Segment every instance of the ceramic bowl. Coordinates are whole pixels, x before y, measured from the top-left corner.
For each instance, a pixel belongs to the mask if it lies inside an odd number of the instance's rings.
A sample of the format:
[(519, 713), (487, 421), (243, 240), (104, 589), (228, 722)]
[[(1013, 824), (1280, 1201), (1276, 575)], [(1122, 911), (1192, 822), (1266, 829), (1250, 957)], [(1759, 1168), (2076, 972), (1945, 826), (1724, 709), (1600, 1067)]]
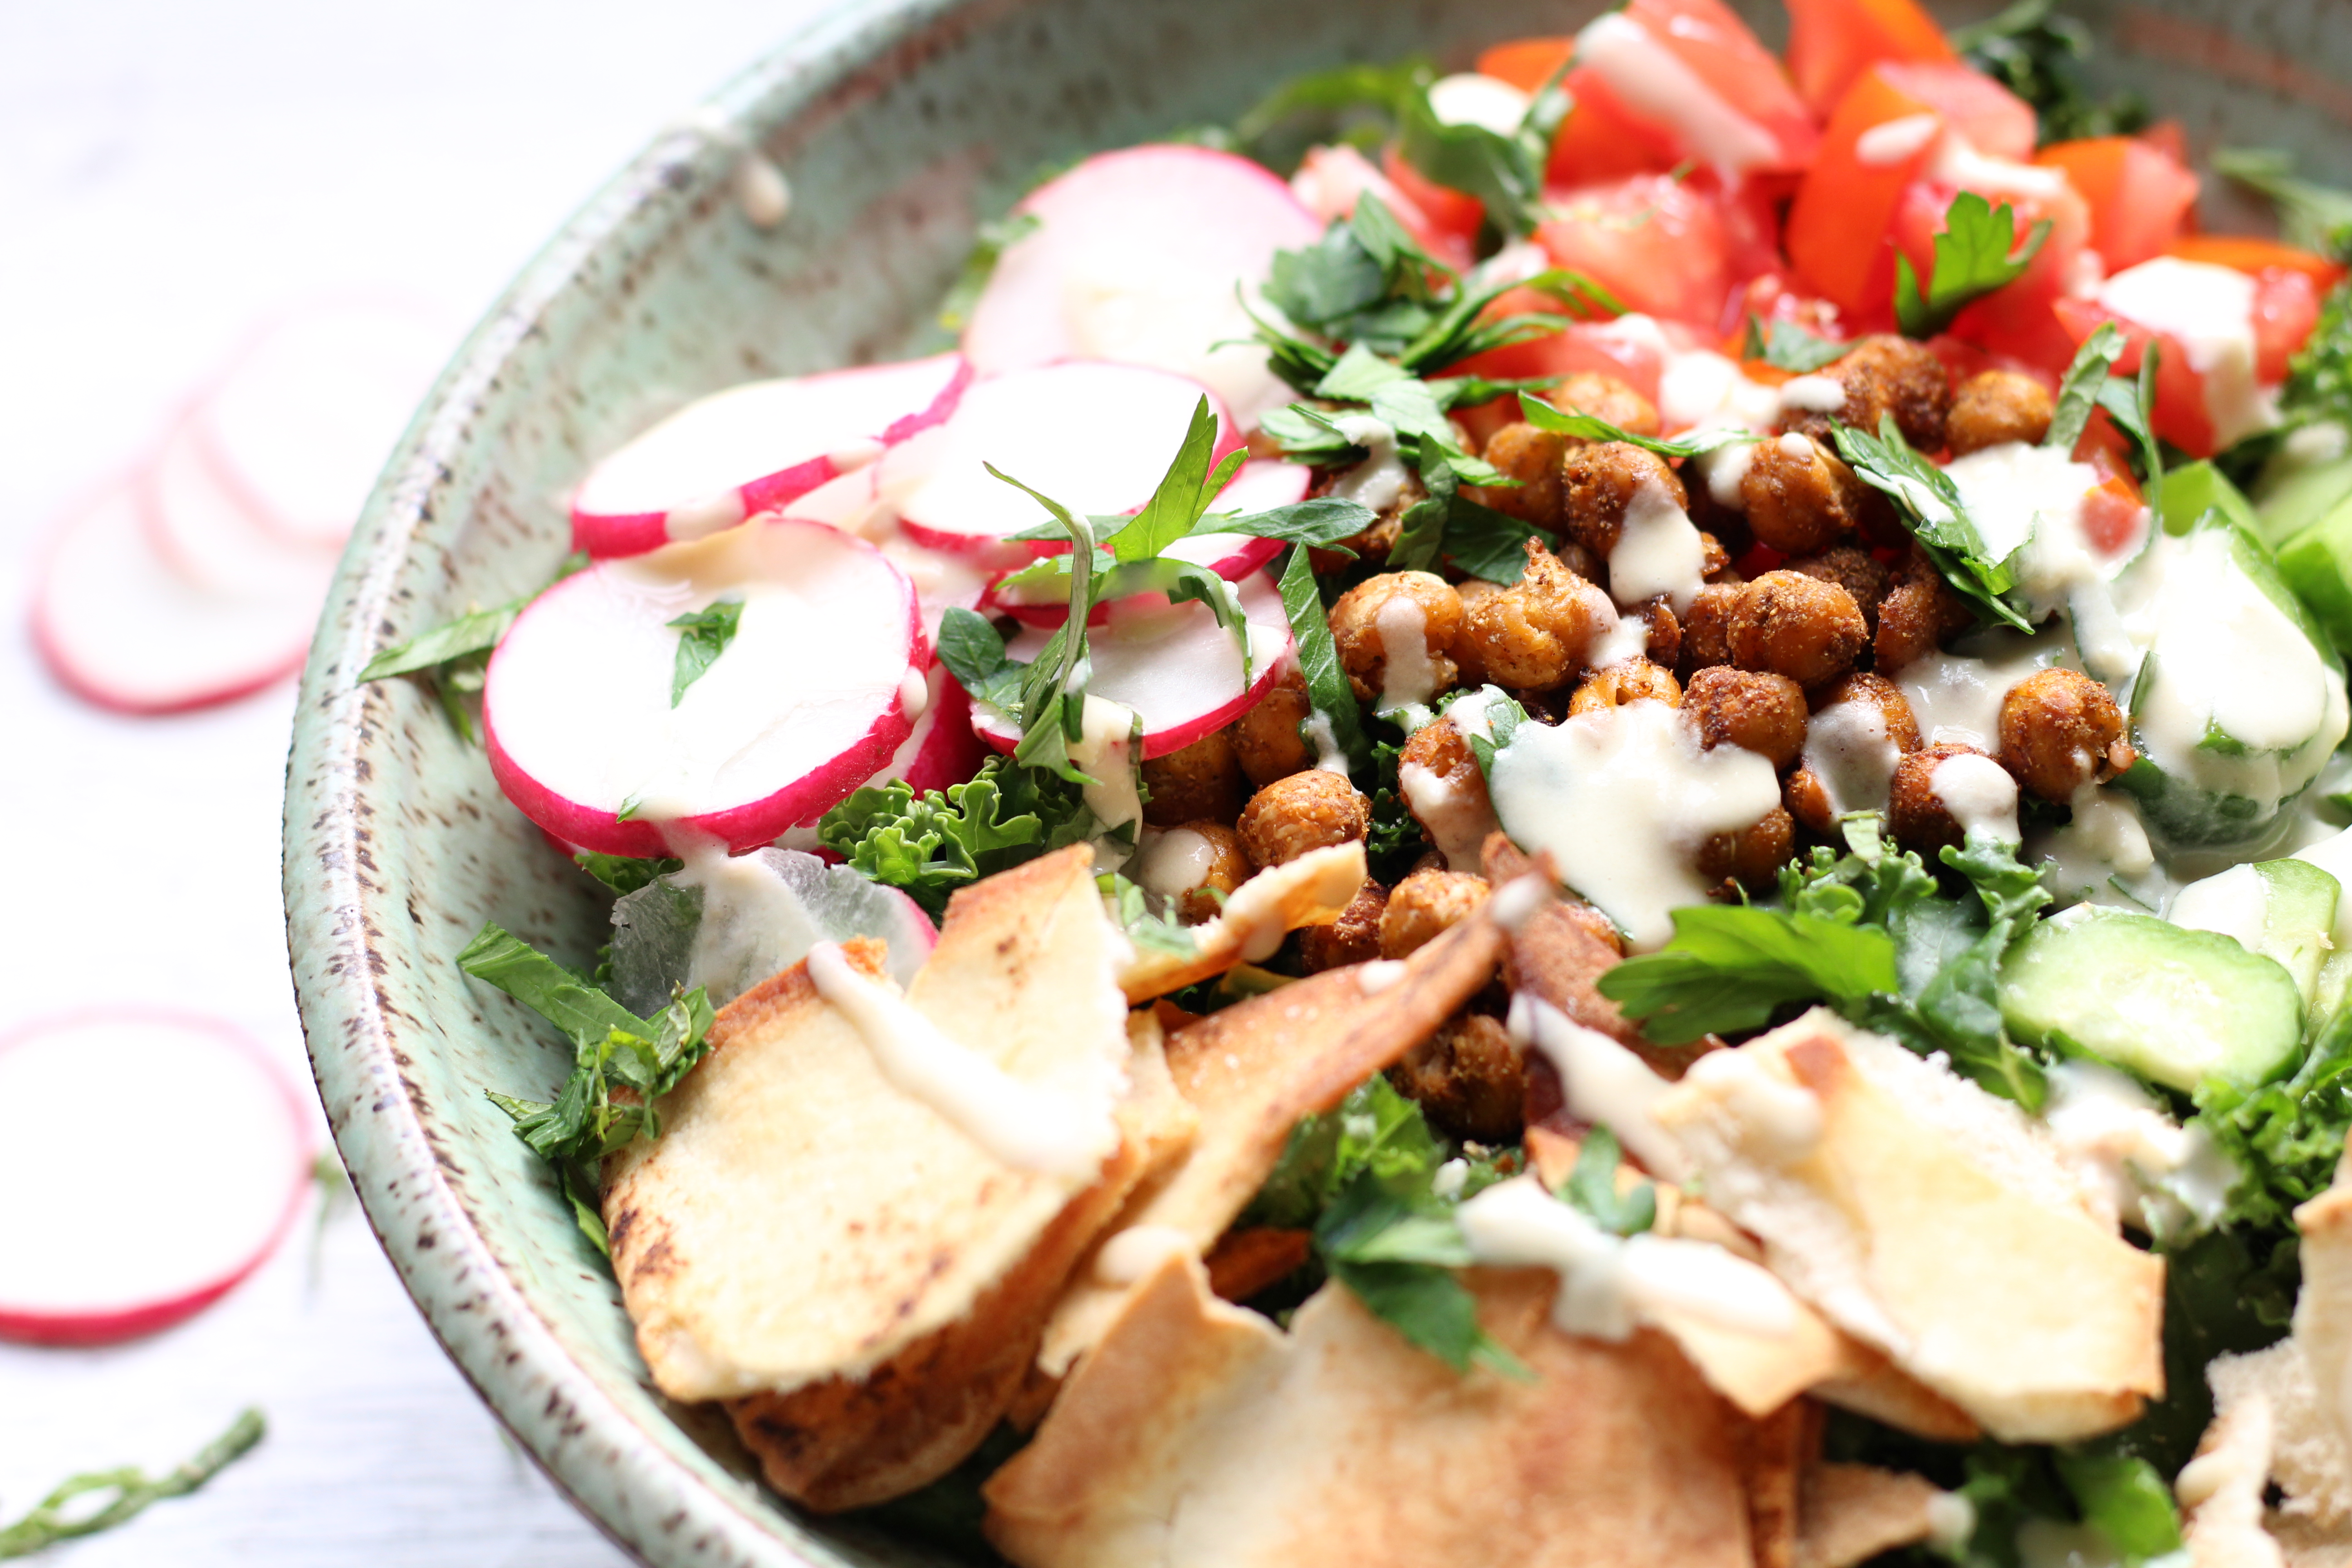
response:
[[(667, 1402), (649, 1384), (609, 1274), (583, 1246), (552, 1185), (482, 1089), (552, 1095), (567, 1055), (536, 1017), (459, 974), (451, 956), (489, 919), (576, 963), (597, 946), (604, 901), (498, 793), (482, 752), (461, 740), (424, 690), (399, 680), (355, 689), (352, 675), (383, 645), (541, 584), (568, 547), (563, 500), (589, 460), (691, 396), (741, 380), (897, 355), (942, 340), (931, 316), (982, 218), (1003, 211), (1038, 171), (1089, 151), (1230, 119), (1274, 82), (1309, 67), (1421, 51), (1449, 66), (1503, 37), (1569, 31), (1598, 8), (1591, 0), (868, 0), (839, 8), (744, 74), (629, 165), (549, 243), (468, 341), (398, 447), (350, 546), (304, 675), (286, 804), (285, 889), (293, 969), (315, 1070), (336, 1140), (374, 1228), (450, 1356), (550, 1476), (618, 1542), (650, 1564), (914, 1564), (950, 1559), (856, 1522), (810, 1518), (760, 1488), (722, 1418)], [(2352, 37), (2341, 5), (2266, 0), (2152, 0), (2147, 5), (2075, 5), (2099, 32), (2093, 78), (2138, 86), (2200, 152), (2226, 142), (2290, 145), (2325, 175), (2346, 174)], [(789, 212), (768, 229), (748, 220), (735, 178), (747, 153), (769, 159), (789, 181)], [(1769, 41), (1781, 34), (1777, 3), (1748, 5)]]

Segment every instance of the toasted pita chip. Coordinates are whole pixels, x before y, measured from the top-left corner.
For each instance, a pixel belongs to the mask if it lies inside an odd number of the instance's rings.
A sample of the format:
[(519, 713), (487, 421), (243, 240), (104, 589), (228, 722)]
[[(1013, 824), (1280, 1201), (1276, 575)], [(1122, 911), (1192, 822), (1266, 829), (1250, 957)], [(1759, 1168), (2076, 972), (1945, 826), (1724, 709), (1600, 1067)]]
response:
[(1704, 1173), (1709, 1200), (1764, 1242), (1771, 1268), (1842, 1329), (1873, 1345), (2004, 1441), (2069, 1441), (2122, 1426), (2164, 1387), (2160, 1344), (2163, 1260), (2132, 1247), (2084, 1207), (2080, 1185), (2014, 1108), (1888, 1041), (1818, 1010), (1775, 1032), (1710, 1058), (1653, 1107), (1655, 1118), (1679, 1133)]
[(1259, 962), (1270, 956), (1291, 930), (1335, 921), (1366, 879), (1364, 845), (1353, 841), (1312, 850), (1293, 860), (1258, 871), (1228, 897), (1218, 916), (1190, 929), (1196, 951), (1188, 957), (1156, 949), (1140, 949), (1121, 973), (1120, 983), (1129, 1002), (1138, 1004), (1223, 973), (1244, 962)]
[(2202, 1436), (2197, 1453), (2176, 1479), (2176, 1493), (2185, 1510), (2184, 1542), (2194, 1568), (2285, 1568), (2286, 1559), (2265, 1526), (2263, 1500), (2272, 1461), (2274, 1430), (2270, 1401), (2259, 1388), (2252, 1388), (2220, 1413)]
[[(1307, 1114), (1332, 1110), (1352, 1088), (1424, 1038), (1488, 981), (1500, 959), (1505, 938), (1482, 913), (1454, 926), (1402, 961), (1402, 970), (1381, 972), (1388, 983), (1368, 993), (1360, 965), (1330, 970), (1210, 1015), (1169, 1038), (1168, 1063), (1178, 1089), (1198, 1113), (1200, 1131), (1181, 1160), (1131, 1201), (1116, 1228), (1148, 1226), (1180, 1231), (1204, 1253), (1242, 1212), (1275, 1167), (1294, 1124)], [(1097, 1339), (1132, 1285), (1097, 1279), (1090, 1266), (1079, 1273), (1047, 1329), (1040, 1364), (1058, 1376)]]
[(1550, 1275), (1534, 1270), (1473, 1270), (1463, 1277), (1479, 1300), (1481, 1323), (1535, 1374), (1528, 1384), (1480, 1369), (1463, 1375), (1411, 1345), (1339, 1286), (1328, 1287), (1298, 1311), (1290, 1333), (1213, 1297), (1198, 1262), (1172, 1258), (1138, 1289), (1095, 1352), (1076, 1371), (1034, 1442), (986, 1485), (988, 1535), (1020, 1568), (1081, 1568), (1148, 1563), (1157, 1568), (1286, 1568), (1318, 1563), (1515, 1564), (1515, 1568), (1749, 1568), (1748, 1510), (1730, 1415), (1663, 1336), (1644, 1332), (1620, 1345), (1571, 1338), (1549, 1327)]
[(2294, 1310), (2294, 1338), (2300, 1344), (2321, 1409), (2347, 1450), (2352, 1452), (2352, 1187), (2341, 1173), (2326, 1192), (2297, 1207), (2294, 1218), (2302, 1237), (2300, 1248), (2303, 1281)]
[(1793, 1555), (1794, 1568), (1850, 1568), (1893, 1549), (1930, 1540), (1957, 1510), (1946, 1493), (1918, 1476), (1852, 1464), (1814, 1464), (1803, 1475), (1800, 1504), (1800, 1529)]
[(1306, 1262), (1313, 1248), (1310, 1231), (1268, 1227), (1229, 1229), (1204, 1259), (1213, 1290), (1223, 1300), (1244, 1302), (1288, 1275)]
[[(1137, 1053), (1116, 1151), (1098, 1170), (1058, 1174), (1013, 1169), (883, 1074), (858, 1027), (820, 998), (802, 964), (755, 987), (719, 1015), (710, 1055), (664, 1104), (665, 1135), (610, 1159), (604, 1205), (616, 1276), (656, 1385), (679, 1400), (726, 1399), (775, 1486), (819, 1509), (855, 1506), (916, 1486), (950, 1468), (985, 1433), (1024, 1375), (1039, 1331), (1076, 1258), (1135, 1184), (1185, 1131), (1186, 1110), (1160, 1078), (1153, 1094), (1153, 1040), (1131, 1043), (1114, 974), (1126, 943), (1103, 915), (1087, 853), (1079, 846), (961, 891), (908, 1000), (945, 1031), (1018, 1079), (1109, 1069)], [(848, 943), (844, 952), (867, 975), (881, 973), (880, 944)]]
[(1793, 1568), (1800, 1537), (1801, 1481), (1808, 1468), (1818, 1457), (1822, 1436), (1821, 1411), (1809, 1402), (1794, 1398), (1769, 1415), (1734, 1425), (1745, 1489), (1755, 1568)]

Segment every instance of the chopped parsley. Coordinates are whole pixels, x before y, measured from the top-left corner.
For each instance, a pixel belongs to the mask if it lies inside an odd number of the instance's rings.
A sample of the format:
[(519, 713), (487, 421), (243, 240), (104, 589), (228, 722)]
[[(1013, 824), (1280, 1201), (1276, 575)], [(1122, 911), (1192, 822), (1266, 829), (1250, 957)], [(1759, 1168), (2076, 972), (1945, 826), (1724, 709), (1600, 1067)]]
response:
[(2080, 81), (2078, 64), (2091, 54), (2090, 32), (2080, 21), (2056, 11), (2051, 0), (2021, 0), (1987, 20), (1952, 30), (1948, 40), (1969, 64), (2008, 88), (2035, 110), (2040, 143), (2134, 133), (2147, 125), (2150, 112), (2136, 93), (2123, 91), (2095, 98)]
[(2078, 443), (2094, 409), (2099, 405), (2113, 366), (2127, 344), (2124, 332), (2112, 321), (2104, 322), (2082, 344), (2064, 374), (2054, 404), (2052, 420), (2042, 446), (2071, 452)]
[(1427, 77), (1416, 79), (1400, 98), (1398, 146), (1408, 163), (1434, 184), (1480, 198), (1490, 224), (1512, 237), (1528, 235), (1549, 216), (1543, 201), (1544, 174), (1553, 135), (1573, 105), (1558, 82), (1569, 62), (1565, 63), (1533, 96), (1518, 125), (1507, 135), (1481, 125), (1441, 122), (1430, 103)]
[(2015, 210), (2006, 203), (1995, 207), (1975, 192), (1961, 191), (1948, 208), (1945, 228), (1936, 235), (1930, 276), (1924, 294), (1908, 258), (1897, 253), (1895, 308), (1902, 332), (1912, 339), (1927, 339), (1944, 331), (1967, 304), (2019, 279), (2028, 268), (2049, 237), (2051, 220), (2038, 220), (2021, 243), (2017, 236)]
[(543, 588), (488, 609), (471, 612), (376, 654), (358, 674), (358, 685), (399, 675), (419, 676), (436, 692), (453, 728), (469, 745), (478, 738), (480, 699), (490, 655), (518, 616), (541, 592), (587, 566), (589, 559), (582, 552), (567, 556)]
[(1990, 557), (1982, 535), (1967, 513), (1956, 486), (1944, 470), (1909, 447), (1889, 415), (1882, 415), (1878, 436), (1832, 421), (1832, 434), (1839, 454), (1859, 478), (1891, 499), (1906, 527), (1951, 587), (1986, 624), (2003, 624), (2030, 633), (2033, 625), (2012, 596), (2016, 579), (2008, 563)]
[[(1371, 751), (1363, 732), (1359, 705), (1339, 657), (1307, 549), (1303, 545), (1295, 548), (1279, 582), (1311, 710), (1308, 725), (1319, 724), (1329, 731), (1329, 747), (1348, 759), (1351, 772), (1360, 772), (1371, 763)], [(1315, 750), (1322, 750), (1312, 737), (1305, 737)]]
[(1764, 323), (1752, 310), (1749, 314), (1741, 356), (1802, 374), (1817, 372), (1844, 355), (1853, 344), (1818, 334), (1792, 321), (1780, 321)]
[(684, 614), (665, 624), (680, 633), (674, 658), (671, 707), (678, 706), (688, 689), (709, 669), (731, 643), (739, 628), (744, 604), (739, 600), (715, 602), (701, 610)]
[(1635, 435), (1599, 416), (1574, 410), (1562, 410), (1532, 393), (1521, 393), (1518, 399), (1523, 417), (1537, 427), (1593, 441), (1629, 444), (1666, 458), (1692, 458), (1729, 445), (1752, 442), (1760, 438), (1751, 431), (1733, 427), (1706, 427), (1672, 439)]

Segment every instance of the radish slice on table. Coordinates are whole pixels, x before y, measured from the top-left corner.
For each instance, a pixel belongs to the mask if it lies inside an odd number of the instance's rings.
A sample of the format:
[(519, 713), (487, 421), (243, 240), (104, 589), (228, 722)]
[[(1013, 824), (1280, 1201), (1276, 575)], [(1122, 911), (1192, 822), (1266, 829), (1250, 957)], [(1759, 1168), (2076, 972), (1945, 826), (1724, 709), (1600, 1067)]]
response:
[(422, 306), (381, 301), (322, 305), (287, 315), (270, 327), (240, 356), (196, 413), (195, 432), (231, 487), (268, 526), (297, 543), (336, 545), (347, 535), (393, 447), (458, 341), (462, 326)]
[[(1293, 640), (1280, 594), (1263, 574), (1243, 582), (1238, 590), (1253, 653), (1246, 684), (1237, 641), (1205, 605), (1193, 601), (1170, 606), (1163, 599), (1147, 613), (1130, 610), (1127, 600), (1105, 629), (1090, 632), (1087, 644), (1091, 670), (1087, 690), (1135, 710), (1143, 721), (1143, 757), (1157, 758), (1192, 744), (1251, 708), (1271, 687)], [(1019, 742), (1019, 731), (994, 711), (974, 703), (974, 730), (998, 750), (1010, 752)], [(1033, 627), (1017, 635), (1006, 647), (1010, 658), (1034, 662), (1051, 634)]]
[(227, 484), (204, 451), (195, 432), (185, 424), (168, 438), (142, 482), (143, 516), (150, 542), (173, 572), (200, 587), (232, 596), (290, 596), (314, 605), (321, 603), (338, 561), (339, 549), (329, 543), (299, 542), (269, 531)]
[(107, 490), (62, 529), (41, 568), (31, 611), (31, 634), (44, 659), (61, 684), (95, 705), (138, 716), (174, 713), (231, 700), (264, 688), (299, 668), (320, 610), (318, 591), (232, 595), (206, 589), (173, 572), (152, 546), (142, 498), (134, 485)]
[[(1061, 503), (1078, 516), (1133, 511), (1148, 502), (1181, 444), (1205, 387), (1187, 377), (1140, 366), (1074, 360), (979, 381), (965, 395), (953, 416), (934, 432), (898, 447), (884, 458), (877, 482), (910, 540), (940, 550), (1029, 556), (1051, 552), (1054, 544), (1004, 544), (1008, 536), (1053, 520), (1036, 500), (988, 473), (989, 465)], [(1208, 397), (1219, 423), (1218, 457), (1238, 445), (1239, 437), (1218, 397)]]
[[(125, 1009), (83, 1013), (34, 1024), (0, 1040), (0, 1103), (21, 1109), (0, 1151), (0, 1179), (12, 1194), (6, 1247), (0, 1248), (0, 1338), (65, 1346), (109, 1343), (163, 1329), (201, 1310), (250, 1274), (271, 1252), (297, 1212), (310, 1182), (313, 1145), (310, 1117), (294, 1090), (257, 1046), (226, 1024), (176, 1013)], [(72, 1106), (101, 1107), (100, 1115), (57, 1114)]]
[(1311, 246), (1324, 227), (1279, 177), (1250, 160), (1195, 146), (1160, 144), (1097, 154), (1031, 193), (1014, 211), (1038, 219), (1037, 228), (1005, 248), (971, 314), (961, 346), (983, 375), (1074, 358), (1114, 360), (1181, 373), (1208, 384), (1247, 423), (1293, 395), (1269, 370), (1240, 298), (1266, 313), (1256, 293), (1276, 251)]
[(599, 557), (640, 553), (668, 542), (701, 538), (765, 510), (776, 510), (842, 476), (869, 466), (889, 447), (943, 421), (954, 408), (973, 373), (961, 355), (949, 353), (924, 360), (751, 383), (723, 390), (689, 404), (595, 464), (574, 494), (572, 510), (575, 547)]
[[(651, 857), (715, 839), (739, 852), (762, 844), (845, 798), (906, 740), (925, 697), (926, 647), (914, 585), (873, 546), (821, 524), (779, 520), (644, 558), (603, 562), (551, 587), (521, 613), (490, 660), (484, 690), (484, 736), (495, 777), (521, 811), (562, 841), (606, 853)], [(675, 658), (681, 635), (669, 622), (724, 600), (743, 604), (734, 637), (672, 705)]]

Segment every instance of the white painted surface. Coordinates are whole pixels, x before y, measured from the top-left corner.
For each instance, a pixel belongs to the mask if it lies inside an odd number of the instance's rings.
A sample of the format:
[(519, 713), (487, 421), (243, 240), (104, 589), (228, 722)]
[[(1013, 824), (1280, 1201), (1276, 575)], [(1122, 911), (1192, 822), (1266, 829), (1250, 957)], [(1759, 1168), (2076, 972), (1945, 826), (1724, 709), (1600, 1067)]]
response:
[[(283, 0), (95, 0), (83, 5), (0, 5), (0, 346), (10, 370), (0, 384), (0, 707), (11, 739), (0, 804), (16, 824), (0, 918), (0, 1026), (93, 999), (168, 1002), (220, 1016), (253, 1032), (294, 1075), (305, 1073), (285, 962), (276, 858), (291, 683), (223, 710), (163, 721), (119, 720), (82, 707), (47, 681), (21, 633), (33, 552), (66, 506), (142, 458), (185, 395), (270, 310), (321, 293), (394, 287), (472, 318), (551, 232), (659, 126), (821, 7), (817, 0), (683, 0), (655, 12), (611, 0), (401, 0), (373, 7), (299, 6)], [(195, 1497), (158, 1505), (131, 1526), (37, 1559), (58, 1568), (614, 1567), (624, 1561), (509, 1447), (429, 1336), (352, 1205), (326, 1226), (313, 1285), (310, 1220), (264, 1271), (194, 1321), (138, 1344), (98, 1352), (0, 1346), (0, 1519), (14, 1518), (67, 1474), (122, 1464), (175, 1465), (253, 1403), (270, 1417), (267, 1442)]]

